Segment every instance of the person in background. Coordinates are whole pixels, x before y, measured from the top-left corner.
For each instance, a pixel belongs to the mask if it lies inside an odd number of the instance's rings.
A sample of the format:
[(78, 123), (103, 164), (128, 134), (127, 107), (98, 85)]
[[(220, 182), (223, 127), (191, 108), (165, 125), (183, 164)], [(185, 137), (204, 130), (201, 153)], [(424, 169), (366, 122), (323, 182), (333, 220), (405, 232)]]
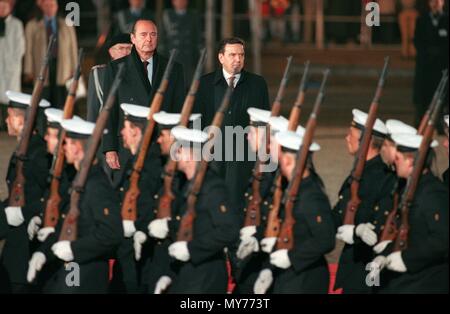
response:
[(129, 8), (121, 10), (115, 15), (116, 25), (117, 30), (114, 32), (127, 33), (131, 33), (133, 26), (137, 20), (142, 19), (148, 19), (153, 20), (153, 15), (151, 11), (145, 8), (145, 0), (129, 0)]
[(406, 58), (414, 58), (416, 55), (416, 50), (414, 46), (414, 37), (416, 20), (419, 14), (415, 7), (416, 3), (416, 0), (400, 0), (402, 9), (398, 16), (398, 20), (401, 34), (402, 48), (402, 56)]

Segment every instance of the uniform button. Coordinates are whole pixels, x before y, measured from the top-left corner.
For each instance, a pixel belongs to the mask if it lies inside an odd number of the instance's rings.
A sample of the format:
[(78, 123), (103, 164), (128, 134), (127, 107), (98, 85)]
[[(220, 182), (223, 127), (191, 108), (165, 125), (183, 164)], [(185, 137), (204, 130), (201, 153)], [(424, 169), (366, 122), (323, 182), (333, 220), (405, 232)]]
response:
[(153, 212), (156, 214), (157, 214), (157, 210), (156, 208)]
[(344, 198), (342, 197), (344, 196), (340, 195), (339, 198), (341, 200)]
[(253, 196), (251, 196), (247, 199), (252, 200), (253, 198)]
[(159, 197), (159, 195), (157, 193), (155, 196), (154, 194), (154, 199), (158, 199)]
[(10, 184), (10, 180), (6, 180), (6, 183), (9, 184)]
[(384, 230), (384, 226), (382, 226), (381, 225), (380, 230)]
[(249, 193), (245, 193), (245, 195), (243, 196), (248, 197), (249, 195)]
[(267, 203), (269, 202), (265, 201), (264, 204), (266, 206), (269, 204)]
[(342, 214), (342, 210), (339, 210), (339, 213)]
[(61, 216), (62, 219), (65, 219), (66, 217), (65, 213), (64, 215), (63, 213)]
[(389, 213), (388, 211), (384, 211), (386, 212), (384, 213), (386, 216), (390, 214)]
[(162, 242), (160, 241), (157, 242), (158, 245), (162, 245)]
[(123, 189), (125, 188), (121, 187), (120, 190), (122, 192), (125, 190)]
[(40, 201), (43, 202), (46, 200), (43, 198), (41, 198)]
[(246, 212), (247, 210), (247, 208), (244, 208), (243, 211)]
[(176, 220), (180, 221), (181, 219), (182, 218), (178, 215), (177, 217), (176, 215)]
[(376, 225), (378, 224), (378, 221), (374, 221), (373, 224)]
[(272, 209), (273, 207), (273, 205), (271, 205), (270, 204), (269, 209)]
[(264, 216), (261, 218), (265, 221), (268, 219), (266, 218), (268, 217)]
[(378, 210), (380, 209), (378, 205), (374, 207), (375, 212), (376, 211), (380, 211)]

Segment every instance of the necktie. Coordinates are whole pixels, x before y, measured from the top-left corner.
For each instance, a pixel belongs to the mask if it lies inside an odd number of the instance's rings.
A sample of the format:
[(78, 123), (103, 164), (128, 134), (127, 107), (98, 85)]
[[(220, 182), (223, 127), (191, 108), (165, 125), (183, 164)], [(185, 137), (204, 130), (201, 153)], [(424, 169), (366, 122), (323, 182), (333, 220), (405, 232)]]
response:
[[(49, 41), (52, 35), (56, 35), (53, 30), (52, 25), (52, 20), (48, 20), (46, 23), (46, 27), (47, 39)], [(51, 56), (54, 58), (58, 57), (57, 56), (57, 43), (55, 43), (51, 52)]]
[(148, 70), (148, 65), (151, 64), (147, 61), (143, 61), (143, 63), (145, 74), (147, 78), (148, 82), (149, 80), (150, 85), (152, 85), (152, 82), (150, 80)]
[(229, 79), (229, 87), (230, 85), (233, 90), (235, 88), (234, 84), (235, 78), (235, 76), (231, 76)]

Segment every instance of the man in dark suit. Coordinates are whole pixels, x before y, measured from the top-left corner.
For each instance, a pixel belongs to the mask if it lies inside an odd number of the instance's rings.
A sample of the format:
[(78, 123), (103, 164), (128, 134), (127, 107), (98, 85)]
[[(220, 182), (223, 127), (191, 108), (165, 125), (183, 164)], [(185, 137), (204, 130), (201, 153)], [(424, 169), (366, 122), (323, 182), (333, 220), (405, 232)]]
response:
[[(122, 165), (131, 157), (129, 151), (123, 149), (120, 140), (120, 126), (123, 125), (123, 113), (120, 109), (119, 104), (125, 103), (143, 106), (149, 106), (161, 82), (168, 60), (156, 52), (158, 40), (157, 26), (150, 20), (138, 20), (135, 25), (131, 37), (133, 48), (131, 54), (126, 57), (111, 62), (106, 69), (104, 84), (104, 102), (108, 95), (119, 64), (125, 64), (125, 72), (120, 86), (116, 95), (115, 103), (109, 118), (107, 128), (110, 131), (103, 137), (102, 146), (106, 161), (110, 168), (114, 170), (120, 170)], [(184, 76), (181, 64), (175, 64), (169, 77), (170, 83), (165, 94), (161, 110), (168, 112), (180, 112), (184, 101), (185, 91)]]
[[(238, 38), (229, 38), (222, 41), (219, 46), (218, 58), (223, 67), (202, 77), (193, 112), (202, 113), (202, 126), (210, 125), (217, 110), (229, 85), (233, 84), (234, 90), (229, 109), (225, 116), (222, 131), (229, 127), (233, 128), (240, 127), (244, 129), (249, 126), (249, 117), (246, 110), (250, 107), (270, 110), (267, 84), (262, 77), (244, 70), (245, 60), (245, 42)], [(250, 161), (246, 153), (248, 149), (247, 137), (241, 138), (236, 134), (236, 140), (229, 141), (235, 151), (234, 156), (244, 156), (243, 161), (234, 161), (239, 159), (235, 158), (231, 161), (216, 162), (221, 175), (225, 180), (230, 193), (230, 199), (233, 206), (244, 206), (244, 196), (255, 161)], [(240, 140), (244, 142), (243, 151), (237, 145)], [(224, 148), (227, 141), (223, 137), (222, 142)], [(229, 144), (226, 149), (230, 149)]]

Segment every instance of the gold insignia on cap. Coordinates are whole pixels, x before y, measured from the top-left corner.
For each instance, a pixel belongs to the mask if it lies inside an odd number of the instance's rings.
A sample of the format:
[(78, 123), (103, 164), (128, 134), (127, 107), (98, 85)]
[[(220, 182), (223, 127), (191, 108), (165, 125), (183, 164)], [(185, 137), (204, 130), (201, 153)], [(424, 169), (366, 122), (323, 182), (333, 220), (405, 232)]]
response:
[(108, 208), (104, 208), (104, 210), (103, 211), (105, 216), (109, 216), (109, 212), (110, 213)]
[(439, 221), (440, 220), (440, 216), (437, 212), (434, 216), (435, 221)]
[(322, 223), (322, 218), (320, 215), (316, 217), (317, 224), (318, 222), (319, 224)]
[(220, 211), (223, 213), (226, 213), (227, 211), (227, 207), (226, 209), (225, 205), (221, 205), (220, 207)]

